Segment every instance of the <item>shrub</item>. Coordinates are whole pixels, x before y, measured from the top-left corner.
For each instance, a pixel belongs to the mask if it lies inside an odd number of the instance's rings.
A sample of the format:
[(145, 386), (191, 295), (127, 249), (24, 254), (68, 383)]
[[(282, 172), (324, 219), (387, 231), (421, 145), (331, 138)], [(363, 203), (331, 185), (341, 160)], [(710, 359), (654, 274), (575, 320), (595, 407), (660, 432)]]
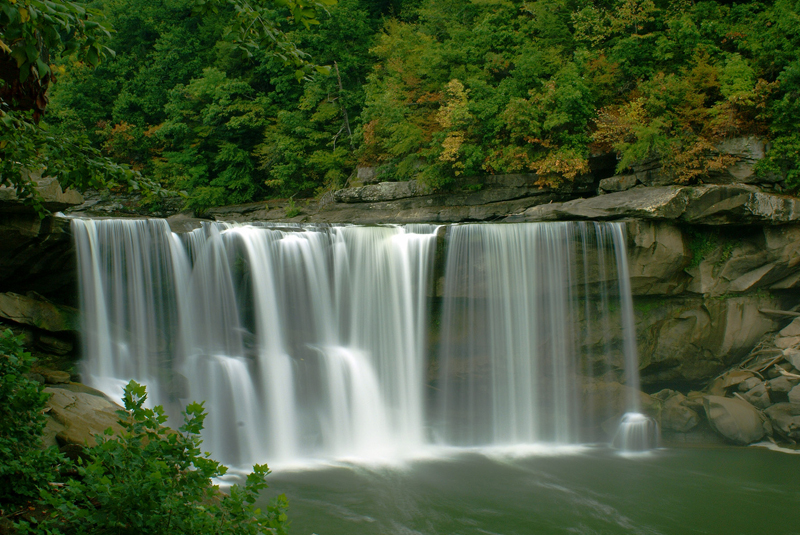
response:
[(254, 534), (286, 534), (288, 503), (283, 495), (273, 499), (265, 512), (254, 506), (259, 491), (267, 487), (264, 478), (269, 472), (267, 465), (256, 465), (243, 487), (234, 485), (226, 496), (210, 480), (224, 474), (227, 469), (201, 452), (200, 434), (206, 414), (201, 403), (192, 403), (185, 408), (183, 425), (177, 432), (164, 426), (167, 418), (161, 405), (151, 409), (143, 406), (147, 396), (145, 387), (132, 381), (125, 388), (123, 401), (126, 411), (117, 411), (124, 430), (119, 436), (113, 436), (110, 429), (97, 438), (97, 446), (87, 450), (87, 461), (77, 461), (77, 476), (53, 491), (43, 490), (42, 497), (49, 511), (42, 522), (19, 523), (20, 533), (49, 534)]
[(39, 488), (46, 488), (48, 483), (56, 479), (58, 465), (65, 461), (55, 448), (42, 449), (42, 434), (45, 424), (44, 408), (48, 395), (44, 393), (42, 385), (26, 376), (34, 359), (23, 349), (21, 337), (15, 337), (10, 329), (0, 333), (0, 517), (12, 513), (26, 502), (39, 497)]

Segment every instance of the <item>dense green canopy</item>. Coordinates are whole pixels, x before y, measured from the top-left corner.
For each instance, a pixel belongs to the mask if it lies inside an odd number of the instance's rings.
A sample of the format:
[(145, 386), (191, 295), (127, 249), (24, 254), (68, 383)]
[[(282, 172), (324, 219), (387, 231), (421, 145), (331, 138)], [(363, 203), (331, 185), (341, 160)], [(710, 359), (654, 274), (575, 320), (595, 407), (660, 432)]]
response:
[(375, 166), (385, 181), (417, 178), (437, 189), (458, 188), (462, 176), (535, 171), (543, 184), (559, 184), (587, 171), (590, 154), (617, 152), (620, 171), (640, 160), (657, 157), (673, 168), (680, 181), (691, 184), (729, 161), (713, 149), (725, 138), (754, 135), (769, 139), (772, 148), (761, 172), (780, 172), (794, 188), (800, 184), (800, 136), (794, 122), (800, 113), (800, 1), (731, 2), (710, 0), (394, 0), (390, 1), (342, 0), (317, 17), (320, 24), (285, 26), (289, 11), (278, 2), (259, 13), (263, 20), (287, 31), (288, 40), (314, 61), (299, 63), (270, 47), (240, 46), (230, 29), (236, 5), (221, 3), (215, 16), (197, 9), (197, 0), (109, 0), (95, 5), (115, 31), (105, 44), (117, 54), (94, 69), (79, 55), (62, 61), (46, 119), (56, 131), (84, 138), (114, 162), (125, 163), (166, 189), (188, 192), (189, 205), (196, 208), (275, 197), (306, 196), (346, 184), (357, 165)]

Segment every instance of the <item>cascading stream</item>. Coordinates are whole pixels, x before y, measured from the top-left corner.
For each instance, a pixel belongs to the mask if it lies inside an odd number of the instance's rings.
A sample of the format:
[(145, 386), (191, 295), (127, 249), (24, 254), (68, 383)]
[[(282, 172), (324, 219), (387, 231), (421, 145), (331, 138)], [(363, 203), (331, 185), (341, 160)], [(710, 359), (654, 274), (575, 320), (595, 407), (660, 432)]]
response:
[[(573, 443), (587, 439), (583, 430), (592, 423), (591, 400), (582, 387), (606, 371), (628, 369), (627, 384), (638, 385), (632, 310), (625, 258), (624, 227), (620, 224), (569, 223), (508, 225), (458, 225), (447, 229), (445, 271), (433, 280), (438, 227), (423, 225), (369, 227), (208, 223), (193, 232), (177, 236), (163, 220), (72, 220), (78, 253), (84, 345), (84, 381), (116, 398), (131, 378), (148, 385), (151, 404), (163, 404), (174, 417), (187, 401), (206, 400), (205, 447), (221, 461), (238, 466), (267, 461), (272, 465), (311, 459), (393, 459), (411, 454), (432, 443), (469, 446), (540, 442)], [(616, 328), (622, 338), (605, 336)], [(630, 411), (638, 410), (631, 396)]]

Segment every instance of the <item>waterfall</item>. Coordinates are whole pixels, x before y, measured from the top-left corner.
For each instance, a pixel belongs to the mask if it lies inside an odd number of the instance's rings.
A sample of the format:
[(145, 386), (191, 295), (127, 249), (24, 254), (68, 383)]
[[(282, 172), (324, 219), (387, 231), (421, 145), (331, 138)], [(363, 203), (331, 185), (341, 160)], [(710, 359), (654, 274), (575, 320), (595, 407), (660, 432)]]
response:
[[(83, 381), (117, 398), (129, 379), (147, 384), (151, 404), (163, 404), (174, 417), (187, 401), (205, 401), (208, 412), (203, 446), (225, 463), (241, 466), (267, 461), (274, 463), (333, 458), (392, 459), (410, 454), (430, 444), (483, 445), (541, 442), (572, 443), (588, 439), (584, 430), (592, 419), (583, 385), (599, 375), (625, 369), (628, 385), (638, 385), (632, 311), (622, 224), (562, 223), (506, 225), (457, 225), (446, 229), (444, 271), (435, 273), (439, 228), (429, 225), (359, 227), (343, 226), (205, 223), (202, 228), (182, 235), (172, 233), (164, 220), (72, 220), (77, 249), (84, 348)], [(637, 399), (630, 398), (629, 409), (638, 412)]]
[[(536, 442), (573, 443), (583, 440), (592, 401), (583, 394), (585, 383), (595, 377), (598, 355), (603, 366), (614, 353), (621, 353), (629, 384), (638, 388), (638, 373), (631, 297), (622, 223), (534, 223), (513, 225), (461, 225), (450, 227), (444, 291), (440, 349), (438, 356), (440, 374), (436, 426), (438, 440), (447, 444), (470, 445), (531, 443)], [(616, 310), (623, 341), (622, 348), (612, 348), (607, 333), (612, 332), (612, 310)], [(639, 410), (633, 395), (628, 402), (628, 410)]]

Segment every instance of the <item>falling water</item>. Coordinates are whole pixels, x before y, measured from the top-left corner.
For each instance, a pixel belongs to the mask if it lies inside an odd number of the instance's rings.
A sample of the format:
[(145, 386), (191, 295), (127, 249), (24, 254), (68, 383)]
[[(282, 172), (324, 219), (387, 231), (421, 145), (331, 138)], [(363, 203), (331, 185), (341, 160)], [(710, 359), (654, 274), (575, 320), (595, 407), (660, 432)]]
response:
[[(429, 225), (367, 227), (206, 223), (202, 228), (180, 236), (171, 232), (165, 221), (96, 221), (75, 219), (72, 226), (78, 249), (85, 358), (83, 368), (85, 382), (115, 397), (130, 378), (146, 384), (152, 400), (176, 415), (188, 400), (205, 400), (209, 414), (204, 445), (221, 461), (236, 465), (320, 458), (397, 458), (433, 442), (451, 445), (512, 444), (538, 442), (571, 443), (585, 439), (587, 397), (581, 386), (599, 374), (627, 368), (627, 384), (637, 385), (635, 342), (622, 225), (572, 223), (507, 225), (461, 225), (448, 228), (444, 280), (433, 281), (437, 228)], [(621, 332), (622, 344), (607, 334), (615, 329)], [(628, 409), (639, 411), (633, 396)]]
[[(438, 397), (437, 440), (462, 445), (509, 444), (540, 442), (573, 443), (584, 438), (588, 400), (582, 390), (597, 372), (586, 367), (592, 365), (593, 349), (599, 346), (603, 362), (616, 350), (610, 346), (610, 310), (619, 310), (623, 344), (621, 351), (634, 387), (638, 379), (630, 288), (627, 278), (624, 237), (622, 224), (558, 223), (512, 225), (453, 226), (449, 231), (449, 249), (445, 271), (444, 297), (439, 358), (440, 393)], [(632, 395), (627, 405), (634, 410), (639, 409)]]

